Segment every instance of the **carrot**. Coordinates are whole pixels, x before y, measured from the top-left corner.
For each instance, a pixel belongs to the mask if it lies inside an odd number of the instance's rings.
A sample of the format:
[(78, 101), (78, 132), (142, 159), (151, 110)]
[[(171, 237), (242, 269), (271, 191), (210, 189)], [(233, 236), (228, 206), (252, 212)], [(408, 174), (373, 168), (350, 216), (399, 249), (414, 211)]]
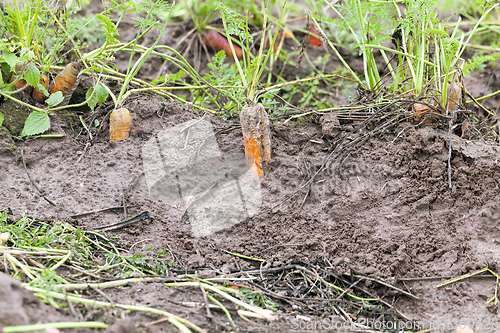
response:
[[(212, 48), (217, 51), (222, 50), (228, 55), (232, 56), (233, 54), (229, 44), (228, 40), (222, 36), (218, 32), (211, 30), (209, 30), (204, 38), (206, 45)], [(241, 48), (233, 43), (235, 54), (237, 58), (243, 58), (243, 53)]]
[(18, 90), (24, 87), (23, 91), (24, 91), (28, 88), (26, 80), (22, 78), (22, 71), (25, 64), (26, 63), (18, 63), (14, 66), (13, 73), (13, 74), (11, 78), (11, 82), (14, 82), (14, 86), (16, 90)]
[(110, 141), (119, 141), (127, 139), (129, 136), (131, 124), (132, 120), (130, 112), (125, 108), (118, 108), (120, 109), (115, 109), (111, 112), (110, 117)]
[(454, 82), (449, 86), (448, 93), (448, 111), (456, 111), (458, 108), (462, 103), (462, 93), (460, 85), (458, 82)]
[(22, 90), (24, 90), (28, 89), (26, 80), (22, 79), (23, 78), (18, 79), (18, 77), (14, 77), (14, 75), (11, 80), (11, 82), (15, 82), (13, 81), (17, 80), (14, 84), (15, 89), (18, 90), (24, 87), (26, 87)]
[(62, 105), (67, 103), (76, 88), (77, 84), (78, 75), (80, 68), (80, 62), (77, 60), (65, 66), (64, 70), (59, 73), (54, 79), (50, 88), (50, 93), (52, 94), (59, 91), (62, 91), (64, 97), (64, 101), (57, 106)]
[[(45, 101), (46, 97), (43, 93), (44, 92), (40, 91), (36, 86), (35, 89), (33, 91), (32, 96), (36, 101), (41, 103)], [(49, 82), (49, 78), (47, 74), (42, 74), (40, 77), (40, 81), (39, 83), (47, 90), (48, 90)]]
[[(290, 29), (286, 28), (285, 28), (284, 32), (278, 32), (278, 33), (276, 37), (276, 42), (273, 46), (273, 50), (276, 54), (277, 50), (278, 52), (279, 46), (284, 38), (293, 38), (294, 36), (293, 32)], [(269, 39), (267, 41), (267, 46), (270, 47), (270, 45), (272, 41), (273, 40)]]
[(309, 36), (309, 40), (310, 44), (316, 47), (321, 47), (322, 45), (321, 35), (317, 29), (314, 25), (315, 24), (311, 24), (309, 27), (309, 32), (310, 32)]
[(410, 121), (413, 123), (418, 123), (418, 125), (422, 126), (431, 125), (432, 123), (432, 119), (428, 118), (428, 114), (431, 113), (431, 108), (428, 106), (423, 104), (417, 103), (416, 102), (413, 106), (415, 113), (415, 117)]
[(293, 38), (294, 36), (293, 31), (290, 29), (289, 28), (285, 28), (283, 34), (285, 38)]
[(247, 162), (251, 170), (260, 177), (264, 177), (263, 161), (267, 166), (271, 158), (271, 152), (270, 125), (268, 116), (264, 108), (260, 103), (251, 102), (243, 107), (240, 114), (240, 118), (244, 140), (245, 150), (245, 154), (247, 158)]
[[(413, 104), (415, 115), (410, 121), (412, 123), (416, 123), (420, 126), (427, 126), (435, 124), (439, 122), (442, 118), (440, 114), (432, 113), (433, 109), (426, 105), (418, 103)], [(442, 111), (442, 107), (434, 100), (433, 107), (434, 109), (438, 109)]]

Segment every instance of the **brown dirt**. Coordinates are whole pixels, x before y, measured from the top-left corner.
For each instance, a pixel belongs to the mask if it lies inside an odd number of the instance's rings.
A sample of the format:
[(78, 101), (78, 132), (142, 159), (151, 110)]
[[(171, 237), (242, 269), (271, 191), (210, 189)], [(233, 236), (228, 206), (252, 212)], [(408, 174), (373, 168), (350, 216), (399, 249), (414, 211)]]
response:
[[(1, 210), (11, 209), (16, 217), (22, 212), (39, 219), (54, 218), (87, 228), (111, 224), (124, 218), (122, 213), (101, 213), (73, 219), (69, 215), (123, 204), (122, 192), (139, 178), (134, 188), (126, 192), (125, 204), (141, 204), (141, 208), (129, 209), (129, 215), (148, 210), (152, 219), (112, 233), (126, 244), (142, 243), (133, 249), (140, 254), (142, 248), (164, 249), (169, 246), (180, 262), (173, 269), (226, 272), (239, 269), (230, 255), (219, 253), (220, 249), (268, 260), (264, 268), (282, 266), (299, 260), (329, 268), (345, 259), (357, 272), (407, 288), (421, 299), (417, 301), (392, 294), (382, 285), (366, 283), (372, 292), (393, 300), (400, 311), (412, 319), (423, 320), (463, 317), (487, 320), (498, 318), (498, 309), (486, 307), (484, 300), (494, 294), (494, 279), (469, 279), (447, 288), (436, 288), (441, 279), (402, 282), (399, 278), (461, 275), (487, 266), (498, 271), (500, 246), (499, 211), (499, 180), (498, 150), (480, 143), (472, 144), (454, 136), (452, 188), (447, 187), (447, 132), (429, 128), (416, 128), (405, 124), (395, 131), (399, 136), (389, 135), (380, 140), (372, 139), (354, 151), (343, 163), (340, 177), (336, 163), (319, 175), (302, 207), (305, 190), (271, 211), (265, 211), (300, 187), (323, 161), (331, 150), (327, 139), (333, 128), (305, 121), (290, 125), (275, 125), (272, 129), (273, 158), (270, 173), (262, 181), (263, 206), (259, 215), (208, 236), (194, 238), (189, 224), (180, 221), (186, 205), (181, 200), (173, 201), (157, 200), (149, 195), (140, 152), (148, 137), (199, 116), (185, 106), (149, 97), (137, 97), (127, 105), (135, 117), (131, 139), (111, 144), (104, 133), (91, 148), (74, 142), (70, 131), (64, 139), (37, 139), (24, 142), (2, 154), (0, 176), (2, 187)], [(161, 284), (134, 285), (128, 293), (112, 290), (106, 292), (116, 302), (138, 301), (159, 305), (165, 300), (171, 301)], [(237, 129), (217, 136), (217, 142), (223, 155), (244, 154), (241, 131)], [(20, 158), (22, 148), (31, 177), (57, 206), (52, 206), (43, 199), (28, 179)], [(290, 314), (325, 315), (308, 309), (294, 309)], [(212, 117), (215, 128), (227, 127), (228, 123)], [(238, 261), (242, 270), (254, 267), (245, 261)], [(203, 322), (203, 310), (191, 315)], [(155, 320), (141, 315), (138, 324)], [(197, 297), (188, 292), (183, 298)], [(494, 332), (483, 328), (480, 332)]]
[[(452, 187), (448, 188), (448, 135), (446, 130), (419, 128), (404, 123), (381, 138), (372, 138), (346, 156), (341, 166), (337, 158), (327, 170), (319, 174), (310, 188), (299, 189), (330, 155), (332, 139), (348, 134), (352, 127), (338, 124), (328, 115), (272, 126), (272, 161), (268, 175), (261, 180), (262, 206), (254, 217), (236, 219), (240, 222), (206, 235), (186, 222), (186, 205), (186, 197), (175, 195), (158, 197), (158, 193), (149, 189), (143, 161), (146, 143), (176, 126), (185, 127), (185, 123), (203, 116), (187, 106), (163, 100), (153, 95), (142, 95), (130, 99), (125, 105), (133, 114), (133, 127), (130, 139), (115, 143), (109, 142), (106, 122), (93, 145), (87, 145), (88, 139), (78, 119), (67, 112), (52, 116), (53, 132), (66, 133), (62, 139), (40, 138), (16, 142), (0, 127), (0, 211), (13, 211), (14, 219), (24, 212), (37, 219), (59, 220), (88, 229), (117, 222), (125, 218), (121, 210), (71, 218), (76, 214), (109, 207), (140, 204), (142, 207), (128, 209), (128, 217), (146, 210), (152, 218), (108, 234), (118, 237), (120, 243), (134, 245), (129, 253), (142, 253), (143, 249), (154, 247), (155, 251), (170, 248), (174, 265), (169, 273), (171, 277), (187, 272), (206, 277), (259, 267), (252, 263), (227, 254), (224, 250), (267, 260), (262, 269), (277, 268), (294, 263), (328, 272), (362, 274), (409, 291), (420, 299), (412, 299), (379, 283), (366, 280), (359, 285), (388, 302), (409, 318), (423, 323), (426, 328), (440, 322), (440, 332), (454, 332), (460, 323), (473, 321), (477, 332), (498, 332), (499, 309), (484, 302), (495, 294), (495, 280), (490, 278), (470, 278), (445, 287), (436, 287), (448, 277), (468, 273), (487, 267), (500, 273), (500, 172), (498, 147), (479, 142), (470, 142), (453, 135), (452, 149)], [(213, 332), (233, 330), (221, 312), (209, 321), (203, 308), (189, 308), (178, 305), (183, 301), (202, 301), (200, 290), (168, 288), (159, 282), (105, 289), (106, 297), (87, 291), (96, 299), (126, 304), (137, 303), (173, 312)], [(68, 316), (42, 304), (3, 273), (0, 277), (0, 302), (8, 298), (12, 316), (0, 315), (0, 327), (15, 324), (71, 320)], [(307, 306), (273, 299), (280, 307), (280, 320), (272, 324), (249, 324), (233, 315), (241, 330), (262, 332), (313, 330), (308, 321), (296, 319), (298, 315), (319, 319), (339, 320), (329, 305)], [(215, 135), (222, 158), (211, 160), (203, 180), (230, 181), (245, 174), (243, 138), (239, 127)], [(161, 317), (150, 314), (95, 310), (87, 319), (118, 323), (107, 332), (133, 332), (132, 321), (140, 332), (170, 332), (174, 328), (166, 322), (145, 326)], [(483, 92), (495, 87), (483, 81), (490, 77), (486, 69), (482, 82), (476, 77), (466, 83)], [(32, 179), (56, 206), (50, 205), (35, 188), (28, 178), (21, 159), (22, 150)], [(208, 116), (216, 132), (236, 123)], [(103, 117), (109, 110), (110, 104), (105, 104), (95, 113)], [(219, 174), (218, 167), (223, 164), (226, 168)], [(281, 202), (299, 190), (292, 198)], [(145, 77), (151, 76), (146, 67)]]

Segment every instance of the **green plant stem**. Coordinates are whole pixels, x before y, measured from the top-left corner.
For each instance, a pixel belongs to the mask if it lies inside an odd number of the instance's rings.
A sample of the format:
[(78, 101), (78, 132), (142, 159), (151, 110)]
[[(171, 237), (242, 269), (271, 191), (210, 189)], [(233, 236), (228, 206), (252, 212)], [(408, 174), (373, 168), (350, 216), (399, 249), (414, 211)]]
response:
[[(201, 77), (199, 75), (191, 66), (178, 52), (171, 48), (167, 46), (162, 45), (157, 47), (157, 49), (165, 49), (172, 52), (180, 57), (180, 60), (173, 58), (161, 53), (154, 51), (151, 54), (161, 57), (172, 62), (178, 67), (183, 70), (187, 71), (196, 84), (202, 82), (206, 85), (212, 89), (219, 91), (223, 94), (227, 96), (238, 105), (240, 104), (238, 100), (228, 92), (224, 90), (215, 87)], [(217, 104), (215, 100), (212, 95), (208, 93), (208, 90), (204, 89), (208, 96), (213, 100), (215, 104)], [(145, 86), (153, 87), (153, 85), (142, 82), (141, 83), (147, 85)], [(137, 52), (141, 52), (139, 49)]]
[[(234, 56), (236, 66), (240, 75), (243, 85), (247, 87), (248, 83), (245, 76), (242, 68), (236, 56), (236, 55), (232, 41), (229, 37), (227, 40), (228, 40), (232, 52), (233, 58)], [(222, 15), (222, 20), (225, 31), (228, 31), (226, 19), (224, 15)]]
[(51, 328), (55, 329), (72, 328), (107, 328), (108, 326), (107, 324), (100, 322), (58, 322), (54, 323), (48, 323), (29, 325), (7, 326), (2, 329), (2, 332), (7, 333), (11, 333), (33, 331), (39, 331), (46, 330)]
[[(128, 47), (134, 43), (134, 40), (131, 41), (127, 43), (114, 44), (110, 45), (105, 44), (99, 48), (83, 55), (81, 60), (86, 59), (90, 60), (96, 58), (97, 58), (102, 54), (107, 51), (109, 51), (109, 53), (114, 53), (120, 51), (124, 48)], [(138, 36), (139, 40), (141, 38), (153, 28), (152, 25)]]
[(35, 273), (30, 271), (30, 269), (20, 262), (10, 254), (8, 253), (4, 253), (5, 258), (14, 266), (18, 266), (30, 279), (34, 280), (38, 278), (40, 276), (34, 275)]
[(80, 303), (95, 306), (111, 308), (121, 308), (126, 310), (146, 312), (155, 314), (166, 317), (170, 319), (172, 318), (178, 322), (184, 325), (193, 329), (198, 332), (202, 333), (204, 332), (201, 328), (187, 320), (181, 317), (175, 315), (168, 312), (145, 306), (137, 305), (128, 305), (116, 303), (112, 303), (101, 301), (85, 299), (85, 298), (74, 296), (61, 294), (61, 293), (50, 291), (40, 288), (30, 286), (26, 284), (22, 284), (23, 287), (33, 292), (44, 296), (62, 300), (68, 300), (75, 303)]
[(89, 136), (89, 139), (92, 140), (93, 138), (91, 133), (85, 123), (83, 119), (83, 116), (81, 115), (79, 115), (79, 119), (82, 125), (87, 132)]
[(207, 294), (206, 293), (207, 297), (208, 298), (218, 306), (226, 315), (228, 319), (233, 327), (236, 327), (236, 325), (233, 320), (229, 312), (225, 306), (220, 302), (208, 293)]
[(64, 106), (51, 108), (49, 107), (48, 111), (56, 111), (70, 108), (79, 107), (87, 104), (91, 99), (95, 93), (95, 89), (90, 96), (84, 101), (80, 103), (76, 104), (71, 104)]
[(115, 95), (107, 86), (108, 85), (103, 85), (103, 86), (108, 92), (108, 93), (111, 97), (115, 106), (116, 109), (118, 104), (118, 103), (117, 99)]
[[(366, 87), (356, 74), (346, 62), (332, 43), (329, 39), (325, 39), (327, 43), (334, 52), (345, 67), (356, 81), (357, 82), (365, 89), (366, 89)], [(323, 36), (325, 35), (323, 29), (318, 25), (316, 20), (312, 17), (311, 17), (318, 30)]]
[(476, 23), (473, 28), (470, 32), (470, 34), (465, 42), (462, 46), (458, 53), (455, 61), (453, 62), (451, 67), (453, 67), (465, 50), (469, 43), (476, 30), (481, 23), (481, 22), (492, 10), (498, 6), (498, 3), (496, 3), (484, 13)]
[(37, 0), (37, 5), (35, 13), (33, 17), (32, 19), (31, 17), (31, 24), (30, 28), (28, 32), (28, 35), (26, 39), (26, 45), (31, 45), (31, 42), (33, 34), (35, 30), (35, 29), (39, 23), (38, 20), (38, 16), (40, 11), (41, 5), (41, 0)]
[[(496, 95), (500, 93), (500, 90), (498, 90), (494, 92), (487, 95), (481, 97), (475, 98), (475, 101), (479, 101), (483, 99), (485, 99)], [(470, 100), (468, 101), (464, 102), (466, 103), (470, 103), (474, 102), (474, 100)]]
[(4, 92), (0, 90), (0, 95), (1, 95), (12, 100), (17, 103), (32, 109), (39, 112), (47, 113), (47, 111), (43, 109), (41, 109), (37, 107), (24, 102), (11, 96), (9, 95), (11, 94), (4, 93)]
[[(253, 101), (255, 100), (255, 88), (260, 77), (261, 71), (262, 58), (265, 40), (265, 36), (267, 25), (267, 3), (264, 9), (263, 25), (260, 44), (259, 51), (257, 59), (256, 68), (254, 71), (249, 90), (247, 94), (247, 98)], [(274, 37), (272, 46), (276, 42)], [(279, 24), (277, 28), (279, 30)], [(268, 55), (271, 53), (269, 51)]]
[(223, 250), (225, 252), (234, 256), (239, 257), (243, 259), (251, 260), (256, 261), (263, 262), (267, 261), (264, 259), (256, 258), (247, 256), (237, 253), (235, 253)]
[(35, 136), (32, 138), (39, 138), (37, 137), (44, 138), (62, 138), (66, 136), (63, 134), (43, 134), (41, 135)]
[(54, 286), (54, 290), (58, 291), (67, 290), (65, 291), (72, 290), (76, 290), (90, 288), (104, 289), (105, 288), (116, 287), (128, 285), (132, 283), (143, 283), (161, 281), (165, 278), (157, 277), (145, 277), (143, 278), (132, 278), (113, 281), (106, 282), (102, 283), (92, 283), (70, 284), (59, 284)]
[(345, 76), (338, 74), (324, 74), (322, 75), (299, 79), (278, 84), (273, 85), (264, 89), (257, 91), (257, 95), (259, 95), (263, 93), (275, 90), (285, 86), (291, 85), (304, 82), (311, 81), (319, 79), (323, 79), (331, 77), (336, 77), (360, 83), (360, 82), (355, 79)]
[(441, 287), (445, 286), (449, 284), (463, 280), (485, 272), (489, 272), (490, 273), (496, 277), (499, 278), (500, 276), (496, 274), (491, 270), (488, 268), (484, 268), (477, 271), (459, 276), (459, 277), (454, 278), (443, 282), (437, 286), (438, 288)]
[(17, 0), (14, 0), (13, 3), (16, 10), (16, 15), (17, 23), (20, 34), (20, 36), (19, 36), (25, 45), (23, 46), (26, 46), (26, 37), (24, 29), (24, 23), (22, 19), (20, 14), (20, 10), (17, 4)]

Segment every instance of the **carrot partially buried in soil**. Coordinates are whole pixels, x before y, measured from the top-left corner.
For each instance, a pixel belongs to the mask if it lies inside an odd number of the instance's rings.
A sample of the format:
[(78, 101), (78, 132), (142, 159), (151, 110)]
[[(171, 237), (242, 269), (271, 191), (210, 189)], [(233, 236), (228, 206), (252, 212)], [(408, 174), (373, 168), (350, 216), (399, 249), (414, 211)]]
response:
[(110, 115), (110, 141), (119, 141), (127, 139), (129, 136), (131, 124), (132, 120), (131, 115), (127, 108), (117, 108), (112, 111)]
[(21, 77), (22, 73), (22, 70), (24, 66), (24, 63), (17, 63), (14, 67), (13, 71), (14, 75), (11, 78), (11, 82), (14, 82), (13, 86), (14, 86), (16, 90), (18, 90), (24, 87), (23, 91), (24, 91), (30, 87), (27, 84), (26, 80)]
[[(46, 97), (42, 91), (40, 91), (36, 86), (35, 89), (33, 91), (32, 96), (36, 101), (41, 103), (45, 101)], [(47, 90), (48, 90), (49, 82), (49, 78), (47, 74), (43, 74), (40, 76), (40, 80), (39, 83)]]
[(76, 61), (69, 63), (54, 79), (50, 88), (50, 94), (60, 91), (62, 92), (65, 100), (58, 105), (61, 105), (69, 100), (75, 89), (77, 85), (78, 74), (81, 66), (80, 62), (77, 59)]
[[(217, 32), (210, 29), (206, 34), (204, 39), (207, 46), (212, 48), (217, 51), (222, 50), (228, 55), (231, 56), (233, 55), (230, 45), (227, 39), (225, 38)], [(243, 53), (241, 48), (233, 43), (234, 52), (237, 58), (243, 58)]]
[(321, 47), (323, 42), (322, 41), (320, 38), (321, 35), (320, 34), (318, 30), (313, 23), (309, 27), (309, 33), (310, 31), (309, 38), (309, 43), (314, 46), (317, 47)]
[[(14, 86), (16, 90), (18, 90), (24, 87), (23, 91), (24, 90), (25, 90), (30, 86), (27, 86), (27, 84), (26, 80), (22, 79), (23, 78), (19, 79), (18, 78), (13, 76), (11, 80), (11, 82), (15, 82), (13, 86)], [(18, 81), (15, 81), (16, 80)]]
[[(435, 123), (440, 119), (440, 115), (432, 113), (433, 109), (429, 106), (424, 104), (418, 103), (414, 103), (413, 106), (415, 114), (415, 117), (410, 120), (410, 122), (414, 123), (418, 123), (419, 126), (427, 126), (431, 125)], [(435, 103), (434, 102), (434, 107), (438, 107), (439, 106)]]
[(264, 108), (261, 104), (250, 101), (247, 105), (243, 107), (240, 114), (240, 118), (244, 140), (245, 150), (245, 154), (247, 158), (247, 162), (253, 172), (260, 177), (264, 177), (263, 161), (267, 168), (267, 166), (271, 158), (270, 124), (268, 116)]

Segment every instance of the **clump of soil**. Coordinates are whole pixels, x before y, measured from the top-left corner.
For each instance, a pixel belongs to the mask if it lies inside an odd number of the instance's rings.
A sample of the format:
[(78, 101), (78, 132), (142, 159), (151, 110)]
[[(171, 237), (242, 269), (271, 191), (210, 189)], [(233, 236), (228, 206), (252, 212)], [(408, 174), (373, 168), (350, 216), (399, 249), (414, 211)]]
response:
[[(34, 324), (39, 323), (62, 322), (76, 321), (76, 319), (59, 312), (54, 308), (43, 303), (29, 291), (23, 288), (20, 282), (3, 273), (0, 273), (0, 330), (7, 326), (13, 326)], [(78, 330), (75, 332), (89, 332), (86, 330)]]
[[(169, 201), (151, 196), (143, 168), (142, 151), (148, 141), (175, 126), (200, 117), (196, 112), (182, 105), (151, 96), (132, 98), (127, 106), (133, 116), (133, 127), (130, 139), (115, 143), (109, 143), (105, 127), (93, 145), (83, 144), (86, 132), (76, 136), (70, 130), (79, 124), (63, 118), (60, 127), (66, 131), (66, 137), (59, 139), (42, 138), (16, 143), (20, 148), (1, 153), (0, 181), (3, 190), (0, 196), (0, 210), (12, 210), (16, 217), (22, 212), (39, 219), (57, 219), (89, 229), (123, 220), (123, 211), (110, 211), (71, 218), (71, 215), (103, 208), (139, 204), (143, 206), (127, 210), (129, 216), (147, 210), (152, 219), (112, 232), (123, 244), (137, 244), (130, 253), (140, 253), (143, 248), (169, 249), (176, 263), (171, 272), (172, 276), (186, 271), (222, 274), (256, 267), (253, 263), (233, 257), (224, 251), (265, 259), (264, 269), (300, 262), (332, 272), (353, 272), (393, 284), (418, 296), (419, 300), (406, 297), (376, 282), (363, 281), (363, 288), (393, 304), (401, 313), (414, 320), (428, 321), (465, 317), (492, 321), (498, 318), (498, 308), (485, 306), (484, 301), (495, 294), (495, 281), (491, 279), (468, 279), (444, 288), (437, 288), (443, 277), (459, 275), (486, 267), (499, 272), (500, 233), (499, 220), (500, 169), (497, 148), (480, 142), (470, 142), (452, 136), (452, 188), (448, 188), (448, 132), (431, 128), (417, 128), (405, 123), (381, 139), (373, 138), (347, 154), (342, 164), (336, 159), (327, 170), (317, 176), (310, 188), (299, 189), (323, 163), (332, 149), (329, 139), (332, 130), (345, 136), (351, 128), (334, 125), (327, 114), (319, 123), (304, 121), (272, 127), (272, 159), (270, 173), (261, 180), (262, 205), (258, 213), (209, 235), (196, 237), (185, 215), (188, 205), (181, 196)], [(215, 132), (225, 129), (216, 135), (216, 143), (222, 157), (245, 156), (241, 129), (228, 127), (232, 124), (214, 117), (211, 121)], [(334, 315), (323, 308), (294, 307), (275, 299), (286, 314), (274, 329), (288, 330), (296, 314), (321, 317)], [(161, 283), (146, 284), (148, 303), (184, 312), (158, 296), (165, 292)], [(139, 291), (128, 296), (120, 289), (108, 289), (105, 293), (116, 302), (127, 302), (131, 296), (138, 302), (145, 299)], [(222, 330), (225, 326), (206, 321), (203, 308), (189, 315), (194, 322), (213, 331)], [(166, 324), (144, 326), (158, 317), (138, 314), (138, 323), (144, 332), (171, 327)], [(20, 156), (20, 149), (24, 150), (27, 167), (32, 178), (56, 206), (45, 201), (27, 177)], [(199, 291), (182, 290), (184, 301), (200, 297)], [(493, 332), (485, 327), (478, 326), (477, 332)], [(243, 167), (237, 175), (249, 171)], [(290, 200), (286, 198), (299, 190)]]

